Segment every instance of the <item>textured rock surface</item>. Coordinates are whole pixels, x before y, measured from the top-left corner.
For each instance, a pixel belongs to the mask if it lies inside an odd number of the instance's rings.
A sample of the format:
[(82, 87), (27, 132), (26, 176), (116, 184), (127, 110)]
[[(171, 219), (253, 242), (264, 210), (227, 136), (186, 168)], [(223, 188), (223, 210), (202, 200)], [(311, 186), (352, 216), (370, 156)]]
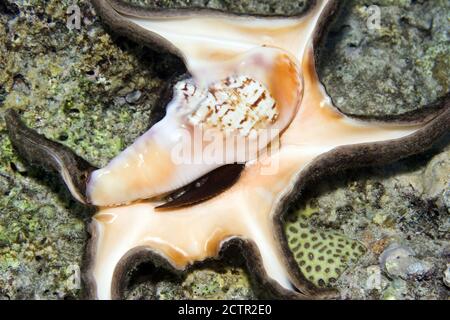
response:
[[(87, 238), (84, 222), (88, 214), (74, 203), (60, 186), (58, 179), (25, 166), (13, 151), (6, 134), (2, 113), (7, 107), (21, 110), (27, 123), (50, 138), (62, 142), (96, 165), (104, 164), (143, 132), (156, 116), (154, 109), (161, 88), (173, 74), (182, 70), (180, 63), (166, 55), (160, 55), (120, 38), (112, 38), (102, 27), (88, 1), (77, 1), (82, 13), (81, 29), (68, 30), (66, 9), (74, 2), (70, 0), (8, 1), (0, 2), (0, 299), (43, 298), (80, 298), (79, 271)], [(308, 227), (341, 233), (364, 244), (368, 251), (358, 262), (350, 263), (337, 282), (343, 298), (384, 299), (402, 298), (417, 299), (448, 298), (449, 290), (444, 284), (443, 277), (449, 258), (450, 150), (447, 139), (429, 153), (388, 166), (343, 174), (311, 187), (303, 201), (295, 206), (308, 211)], [(349, 8), (343, 12), (333, 28), (319, 61), (321, 77), (338, 106), (348, 112), (363, 114), (399, 113), (419, 107), (448, 91), (449, 68), (448, 21), (448, 1), (355, 1), (347, 1)], [(181, 278), (170, 276), (137, 279), (128, 292), (129, 299), (156, 298), (250, 298), (254, 295), (244, 270), (235, 266), (200, 268)], [(392, 242), (410, 247), (418, 259), (434, 265), (433, 272), (423, 279), (391, 279), (379, 264), (379, 256)], [(305, 1), (156, 1), (159, 6), (204, 5), (240, 12), (274, 13), (303, 11)], [(367, 12), (363, 10), (368, 4), (378, 4), (381, 9), (381, 29), (370, 31), (366, 28)]]
[[(446, 0), (427, 1), (395, 0), (349, 0), (330, 31), (319, 69), (322, 79), (335, 104), (344, 111), (349, 113), (370, 115), (397, 114), (416, 109), (426, 105), (448, 92), (450, 75), (450, 57), (448, 13), (450, 9), (450, 2)], [(379, 8), (379, 28), (373, 28), (377, 11), (371, 8), (374, 4)]]

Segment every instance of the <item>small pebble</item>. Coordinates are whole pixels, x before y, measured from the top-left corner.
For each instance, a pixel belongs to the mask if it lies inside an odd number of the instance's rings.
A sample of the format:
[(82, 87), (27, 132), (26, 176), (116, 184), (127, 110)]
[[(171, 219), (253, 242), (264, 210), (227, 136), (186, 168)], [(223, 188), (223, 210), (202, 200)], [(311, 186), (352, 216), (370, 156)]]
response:
[(135, 103), (141, 98), (142, 94), (140, 90), (137, 90), (132, 92), (128, 94), (127, 94), (125, 98), (127, 102), (131, 104)]
[(400, 278), (406, 280), (421, 280), (430, 276), (434, 272), (434, 267), (432, 263), (417, 259), (412, 249), (398, 244), (392, 244), (380, 256), (379, 261), (382, 268), (388, 276), (392, 279)]

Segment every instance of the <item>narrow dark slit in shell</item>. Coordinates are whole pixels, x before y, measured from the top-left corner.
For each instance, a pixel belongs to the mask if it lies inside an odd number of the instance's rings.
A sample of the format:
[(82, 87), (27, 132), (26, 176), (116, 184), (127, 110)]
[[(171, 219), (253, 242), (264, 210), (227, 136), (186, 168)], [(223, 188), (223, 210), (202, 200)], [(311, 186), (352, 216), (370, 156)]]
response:
[(221, 167), (200, 178), (188, 185), (172, 193), (166, 197), (167, 202), (157, 207), (158, 210), (178, 208), (197, 204), (212, 198), (230, 188), (239, 178), (245, 166), (242, 164), (229, 164)]

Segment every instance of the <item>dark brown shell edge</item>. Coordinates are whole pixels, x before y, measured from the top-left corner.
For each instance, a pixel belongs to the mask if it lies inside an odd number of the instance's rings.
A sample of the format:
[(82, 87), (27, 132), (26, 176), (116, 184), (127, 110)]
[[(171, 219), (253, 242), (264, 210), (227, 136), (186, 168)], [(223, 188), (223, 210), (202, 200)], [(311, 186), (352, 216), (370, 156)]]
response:
[(15, 148), (24, 160), (33, 166), (37, 166), (51, 173), (56, 172), (62, 177), (64, 169), (70, 173), (70, 177), (71, 183), (74, 187), (78, 197), (86, 203), (86, 182), (91, 172), (96, 169), (93, 165), (77, 155), (69, 148), (59, 143), (50, 140), (33, 130), (29, 128), (22, 122), (18, 113), (12, 109), (5, 110), (5, 120), (10, 140)]
[(89, 235), (89, 238), (87, 242), (82, 260), (81, 272), (82, 286), (82, 291), (83, 299), (97, 299), (97, 285), (92, 272), (93, 262), (95, 258), (96, 248), (98, 240), (98, 232), (96, 224), (91, 221), (87, 225), (87, 231)]
[(246, 165), (244, 164), (229, 164), (218, 168), (189, 184), (171, 193), (165, 197), (165, 203), (154, 208), (161, 211), (168, 209), (175, 209), (194, 205), (208, 200), (230, 188), (239, 178)]

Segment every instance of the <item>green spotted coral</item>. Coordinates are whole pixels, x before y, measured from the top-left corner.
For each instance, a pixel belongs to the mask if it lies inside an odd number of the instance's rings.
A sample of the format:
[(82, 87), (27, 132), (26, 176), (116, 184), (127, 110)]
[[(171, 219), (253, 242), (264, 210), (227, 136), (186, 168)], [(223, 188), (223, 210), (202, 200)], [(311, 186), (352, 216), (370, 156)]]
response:
[(321, 287), (325, 287), (333, 284), (350, 264), (355, 262), (365, 253), (366, 249), (360, 242), (350, 239), (344, 235), (332, 230), (320, 230), (309, 225), (307, 217), (299, 211), (292, 214), (295, 219), (288, 222), (285, 227), (288, 244), (301, 271), (306, 278), (314, 284)]

